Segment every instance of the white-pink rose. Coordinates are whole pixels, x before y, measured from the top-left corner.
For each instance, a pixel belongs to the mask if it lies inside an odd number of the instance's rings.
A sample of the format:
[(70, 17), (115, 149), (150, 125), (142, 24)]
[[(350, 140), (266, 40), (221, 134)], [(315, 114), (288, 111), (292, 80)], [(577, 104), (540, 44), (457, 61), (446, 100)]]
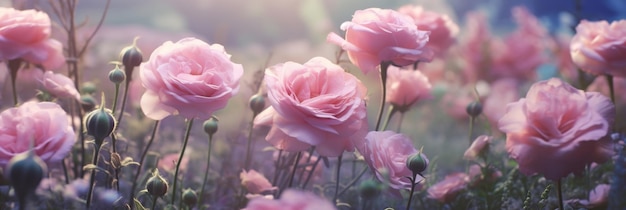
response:
[(239, 81), (243, 74), (243, 65), (233, 63), (230, 59), (230, 55), (226, 53), (223, 46), (218, 44), (210, 45), (196, 38), (185, 38), (175, 43), (167, 41), (154, 51), (147, 62), (140, 64), (140, 78), (146, 90), (141, 99), (141, 107), (145, 115), (154, 120), (160, 120), (170, 115), (177, 114), (187, 118), (208, 118), (216, 111), (225, 107), (229, 99), (239, 91)]
[(606, 21), (592, 21), (582, 20), (576, 28), (576, 35), (571, 39), (570, 50), (571, 56), (574, 63), (583, 70), (595, 75), (603, 74), (607, 74), (619, 77), (626, 77), (626, 20), (615, 21), (610, 24)]
[(449, 47), (456, 42), (455, 36), (459, 33), (459, 26), (451, 20), (447, 15), (425, 10), (423, 7), (414, 5), (406, 5), (399, 8), (398, 10), (401, 14), (405, 14), (413, 18), (418, 29), (430, 32), (429, 40), (426, 46), (432, 50), (438, 56), (442, 56)]
[(75, 87), (74, 83), (71, 79), (66, 76), (62, 74), (56, 74), (51, 71), (46, 71), (43, 76), (40, 82), (44, 90), (49, 93), (59, 98), (72, 98), (80, 101), (80, 95)]
[(430, 92), (432, 87), (428, 79), (421, 71), (401, 69), (391, 65), (388, 70), (387, 87), (387, 93), (386, 102), (390, 103), (405, 112), (409, 107), (422, 100), (432, 99), (432, 96)]

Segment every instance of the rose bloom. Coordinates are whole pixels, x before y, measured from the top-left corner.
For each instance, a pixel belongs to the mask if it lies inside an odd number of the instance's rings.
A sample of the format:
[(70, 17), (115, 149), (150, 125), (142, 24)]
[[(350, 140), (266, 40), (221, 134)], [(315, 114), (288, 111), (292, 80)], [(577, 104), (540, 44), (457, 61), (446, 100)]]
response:
[(140, 104), (145, 115), (154, 120), (160, 120), (172, 114), (179, 114), (186, 118), (208, 118), (216, 111), (225, 107), (229, 99), (239, 91), (239, 81), (243, 74), (243, 66), (230, 61), (230, 55), (225, 52), (223, 46), (218, 44), (210, 45), (196, 38), (185, 38), (175, 43), (169, 41), (154, 50), (147, 62), (140, 64), (140, 79), (146, 90), (141, 99)]
[(607, 74), (619, 77), (626, 77), (626, 20), (615, 21), (610, 24), (606, 21), (593, 21), (582, 20), (576, 28), (576, 34), (572, 39), (570, 45), (570, 51), (573, 62), (583, 70), (595, 75)]
[(16, 155), (29, 150), (31, 140), (34, 143), (33, 147), (35, 154), (41, 158), (47, 165), (58, 163), (67, 156), (76, 140), (74, 130), (68, 121), (67, 114), (58, 104), (49, 102), (34, 102), (30, 101), (23, 104), (17, 107), (9, 108), (0, 113), (0, 167), (4, 168), (11, 158)]
[(244, 169), (240, 174), (241, 184), (246, 188), (249, 193), (256, 194), (260, 194), (264, 192), (269, 191), (276, 190), (277, 188), (272, 186), (271, 184), (266, 177), (256, 171), (251, 169), (251, 170), (247, 171), (247, 173)]
[(281, 195), (279, 200), (274, 200), (268, 199), (261, 197), (250, 200), (244, 210), (274, 210), (278, 209), (285, 210), (334, 210), (337, 208), (329, 201), (321, 198), (314, 194), (310, 192), (296, 190), (292, 189), (288, 189)]
[(583, 200), (575, 199), (564, 201), (574, 208), (599, 209), (603, 209), (607, 207), (610, 188), (610, 185), (606, 184), (598, 184), (594, 189), (589, 192), (589, 200)]
[(429, 32), (423, 31), (418, 29), (414, 22), (409, 16), (401, 14), (393, 10), (374, 8), (356, 11), (351, 22), (346, 22), (341, 25), (341, 29), (345, 31), (345, 40), (338, 35), (331, 32), (327, 37), (328, 42), (341, 46), (342, 49), (346, 50), (350, 61), (361, 69), (366, 74), (374, 70), (382, 62), (390, 62), (394, 65), (399, 66), (404, 66), (412, 64), (418, 61), (430, 61), (433, 56), (433, 52), (429, 49), (425, 47), (429, 39)]
[(419, 71), (401, 69), (391, 65), (388, 70), (387, 87), (387, 93), (386, 102), (391, 103), (402, 111), (406, 111), (409, 107), (422, 100), (431, 99), (432, 97), (430, 92), (432, 87), (427, 77)]
[(22, 11), (11, 8), (4, 8), (0, 7), (0, 61), (7, 61), (21, 58), (28, 62), (35, 64), (40, 64), (48, 69), (52, 69), (57, 68), (64, 64), (65, 60), (62, 50), (62, 44), (58, 41), (50, 38), (51, 22), (49, 16), (45, 13), (33, 10), (26, 10)]
[(613, 119), (615, 107), (607, 97), (595, 92), (585, 92), (577, 89), (559, 79), (554, 78), (538, 82), (532, 85), (526, 96), (518, 101), (508, 104), (506, 113), (500, 120), (498, 124), (500, 130), (507, 134), (506, 147), (509, 155), (519, 163), (519, 170), (526, 175), (541, 173), (549, 180), (557, 180), (566, 176), (571, 173), (580, 174), (585, 166), (594, 162), (601, 163), (609, 160), (612, 154), (612, 142), (608, 136)]
[(443, 180), (429, 187), (427, 191), (428, 193), (428, 198), (435, 199), (443, 203), (447, 203), (452, 201), (460, 191), (466, 189), (470, 178), (466, 173), (457, 172), (446, 176)]
[(398, 8), (399, 13), (408, 15), (414, 20), (416, 25), (419, 30), (430, 31), (429, 40), (426, 46), (432, 50), (438, 56), (442, 56), (447, 49), (456, 41), (455, 37), (459, 31), (458, 25), (451, 20), (447, 15), (425, 10), (420, 6), (410, 5), (406, 5)]
[(56, 74), (51, 71), (46, 71), (43, 76), (40, 82), (44, 90), (49, 93), (59, 98), (73, 98), (80, 101), (80, 95), (75, 87), (74, 83), (71, 79), (64, 75), (60, 74)]
[(412, 177), (413, 175), (412, 171), (406, 166), (408, 157), (419, 152), (414, 147), (410, 138), (405, 135), (393, 132), (393, 131), (372, 131), (367, 134), (364, 141), (361, 145), (357, 145), (357, 148), (363, 156), (365, 161), (375, 174), (377, 178), (384, 183), (388, 183), (391, 188), (399, 190), (404, 189), (411, 189), (412, 183), (405, 177)]
[(303, 151), (314, 145), (319, 155), (334, 157), (341, 155), (344, 151), (354, 151), (354, 141), (361, 140), (366, 135), (367, 129), (366, 110), (364, 100), (366, 89), (357, 78), (346, 72), (339, 66), (332, 63), (324, 58), (316, 57), (303, 64), (288, 62), (271, 67), (266, 70), (264, 79), (267, 89), (268, 101), (271, 106), (259, 114), (253, 123), (257, 126), (272, 126), (265, 139), (279, 149), (291, 152)]
[(465, 152), (464, 154), (464, 158), (468, 160), (475, 160), (478, 156), (488, 151), (489, 145), (493, 139), (493, 136), (481, 135), (476, 138)]

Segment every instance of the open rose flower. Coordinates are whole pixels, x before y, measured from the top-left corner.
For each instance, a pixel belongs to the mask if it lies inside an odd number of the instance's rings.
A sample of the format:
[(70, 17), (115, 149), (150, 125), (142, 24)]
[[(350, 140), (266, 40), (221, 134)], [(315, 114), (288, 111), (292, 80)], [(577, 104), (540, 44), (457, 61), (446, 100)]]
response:
[(619, 77), (626, 77), (626, 20), (615, 21), (610, 24), (606, 21), (598, 21), (594, 22), (585, 20), (582, 20), (576, 28), (576, 35), (571, 39), (570, 50), (571, 56), (574, 63), (583, 70), (595, 75), (607, 74)]
[(59, 98), (72, 98), (80, 101), (80, 95), (75, 87), (74, 83), (71, 79), (64, 75), (60, 74), (56, 74), (51, 71), (46, 71), (43, 76), (40, 82), (44, 90), (49, 93)]
[(200, 40), (193, 38), (185, 38), (175, 43), (169, 41), (154, 50), (147, 62), (140, 64), (140, 78), (146, 90), (141, 99), (140, 104), (145, 115), (154, 120), (160, 120), (172, 114), (179, 114), (187, 118), (208, 118), (216, 111), (225, 107), (229, 99), (239, 91), (239, 81), (243, 74), (243, 65), (233, 63), (230, 59), (230, 55), (225, 52), (223, 46), (218, 44), (210, 45)]
[(249, 193), (254, 194), (260, 194), (264, 192), (269, 191), (276, 190), (277, 188), (272, 186), (271, 184), (266, 177), (262, 174), (252, 169), (248, 171), (243, 170), (240, 174), (241, 184), (246, 188)]
[(387, 89), (387, 94), (386, 101), (394, 105), (402, 111), (406, 111), (409, 107), (422, 100), (430, 99), (432, 98), (431, 91), (430, 93), (432, 87), (427, 77), (419, 71), (409, 70), (404, 70), (394, 66), (390, 66), (388, 70)]
[(465, 152), (464, 154), (464, 158), (468, 160), (476, 160), (476, 158), (480, 155), (485, 154), (483, 153), (488, 152), (489, 145), (491, 142), (493, 138), (492, 136), (482, 135), (476, 138)]
[(405, 14), (413, 18), (418, 29), (430, 32), (429, 40), (426, 46), (432, 50), (438, 56), (442, 56), (447, 49), (456, 41), (455, 37), (459, 31), (458, 25), (451, 20), (447, 15), (425, 10), (423, 7), (414, 5), (406, 5), (399, 8), (398, 13)]
[(30, 101), (23, 104), (17, 107), (7, 109), (0, 113), (0, 167), (4, 168), (11, 158), (16, 155), (29, 150), (30, 142), (33, 141), (34, 151), (36, 155), (49, 165), (58, 163), (67, 156), (76, 140), (74, 131), (68, 120), (67, 114), (58, 104), (49, 102), (34, 102)]
[(259, 114), (254, 121), (256, 126), (272, 126), (265, 139), (279, 149), (291, 152), (304, 151), (313, 145), (321, 156), (337, 157), (345, 151), (354, 151), (354, 141), (360, 140), (366, 135), (367, 129), (366, 112), (364, 100), (366, 89), (357, 78), (346, 72), (339, 66), (332, 63), (324, 58), (316, 57), (303, 64), (288, 62), (268, 68), (265, 72), (265, 81), (267, 88), (268, 100), (271, 106)]
[[(392, 131), (385, 131), (381, 132), (373, 131), (367, 134), (364, 141), (361, 145), (357, 145), (358, 150), (363, 156), (367, 164), (374, 172), (377, 178), (384, 183), (388, 183), (391, 188), (399, 190), (404, 189), (410, 190), (412, 183), (405, 177), (413, 177), (413, 172), (406, 166), (407, 158), (410, 156), (419, 152), (413, 146), (410, 138), (402, 134), (396, 133)], [(417, 181), (420, 181), (419, 176)]]
[(33, 10), (26, 10), (22, 11), (11, 8), (0, 8), (0, 61), (5, 61), (17, 59), (21, 59), (34, 64), (39, 64), (43, 66), (47, 69), (52, 69), (57, 68), (64, 64), (65, 60), (62, 50), (62, 44), (58, 41), (50, 38), (51, 22), (49, 16), (45, 13)]
[(429, 32), (423, 31), (418, 29), (414, 22), (409, 16), (401, 14), (393, 10), (373, 8), (362, 10), (357, 10), (353, 16), (352, 21), (343, 23), (340, 28), (345, 31), (345, 40), (338, 35), (331, 32), (327, 37), (328, 42), (341, 46), (341, 48), (347, 51), (350, 61), (361, 69), (366, 74), (374, 70), (383, 62), (390, 62), (394, 65), (399, 66), (404, 66), (412, 64), (418, 61), (430, 61), (433, 56), (433, 52), (425, 47), (429, 39)]
[(519, 163), (519, 170), (526, 175), (538, 173), (543, 174), (547, 179), (557, 180), (571, 173), (580, 174), (585, 166), (595, 162), (600, 163), (609, 160), (612, 154), (612, 142), (608, 136), (613, 119), (614, 111), (614, 106), (607, 97), (595, 92), (585, 92), (577, 89), (559, 79), (555, 78), (538, 82), (532, 85), (526, 96), (518, 101), (511, 103), (507, 106), (507, 112), (500, 120), (498, 125), (500, 130), (507, 134), (506, 147), (509, 155)]
[(310, 192), (301, 191), (290, 189), (288, 189), (281, 195), (279, 200), (274, 200), (268, 199), (261, 197), (250, 200), (244, 210), (274, 210), (278, 209), (285, 210), (336, 210), (335, 206), (331, 202), (320, 197)]
[(452, 174), (447, 175), (444, 179), (437, 183), (429, 187), (427, 191), (428, 193), (428, 198), (435, 199), (443, 203), (447, 203), (453, 201), (457, 194), (461, 191), (467, 188), (470, 178), (466, 173), (457, 172)]

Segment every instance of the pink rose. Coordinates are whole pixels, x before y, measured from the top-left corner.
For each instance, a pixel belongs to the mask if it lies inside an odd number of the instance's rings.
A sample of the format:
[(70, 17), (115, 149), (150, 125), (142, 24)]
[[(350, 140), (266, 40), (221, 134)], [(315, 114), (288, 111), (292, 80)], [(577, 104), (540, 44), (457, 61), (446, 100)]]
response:
[[(389, 183), (390, 187), (397, 190), (406, 189), (411, 189), (412, 182), (406, 177), (412, 177), (413, 175), (412, 171), (406, 166), (408, 157), (418, 152), (414, 147), (410, 138), (402, 134), (396, 133), (392, 131), (384, 131), (380, 132), (376, 131), (372, 131), (367, 134), (364, 141), (361, 145), (357, 145), (357, 148), (364, 158), (369, 167), (373, 170), (377, 178), (384, 183)], [(419, 176), (417, 181), (421, 180)]]
[(469, 167), (468, 174), (468, 176), (470, 181), (468, 183), (470, 187), (476, 187), (486, 183), (493, 182), (494, 182), (503, 175), (502, 174), (499, 170), (498, 170), (492, 167), (487, 168), (483, 169), (483, 167), (479, 165), (475, 164), (474, 164)]
[(266, 177), (256, 171), (251, 169), (251, 170), (247, 171), (247, 173), (244, 169), (240, 174), (241, 184), (246, 188), (249, 193), (254, 194), (260, 194), (264, 192), (276, 190), (277, 188), (278, 187), (273, 187)]
[(583, 70), (595, 75), (603, 74), (607, 74), (619, 77), (626, 77), (626, 43), (626, 20), (615, 21), (610, 24), (606, 21), (598, 21), (594, 22), (585, 20), (582, 20), (576, 28), (576, 35), (572, 38), (570, 46), (570, 51), (573, 62)]
[(422, 6), (406, 5), (399, 8), (397, 12), (410, 16), (414, 20), (416, 25), (419, 30), (429, 31), (430, 33), (428, 42), (426, 46), (431, 49), (432, 49), (436, 56), (442, 56), (447, 49), (456, 41), (455, 37), (459, 31), (458, 25), (451, 20), (447, 15), (429, 11), (425, 11)]
[(10, 8), (0, 8), (0, 61), (6, 61), (21, 58), (28, 62), (36, 64), (40, 64), (49, 69), (57, 68), (64, 64), (65, 59), (62, 53), (62, 46), (60, 42), (50, 38), (50, 32), (51, 24), (49, 16), (45, 13), (33, 10), (27, 10), (21, 11)]
[(67, 114), (58, 104), (49, 102), (34, 102), (30, 101), (23, 104), (18, 107), (9, 108), (0, 113), (0, 167), (4, 168), (11, 158), (16, 155), (29, 150), (30, 142), (34, 141), (34, 151), (41, 159), (49, 165), (60, 161), (67, 156), (76, 140), (74, 130), (68, 121)]
[(613, 119), (614, 111), (614, 106), (608, 98), (596, 92), (585, 92), (577, 89), (559, 79), (554, 78), (549, 80), (540, 81), (532, 85), (526, 96), (518, 101), (511, 103), (507, 106), (507, 113), (499, 120), (498, 128), (507, 135), (506, 147), (510, 156), (519, 163), (519, 170), (526, 175), (541, 173), (548, 179), (557, 180), (571, 173), (579, 174), (588, 165), (594, 162), (601, 163), (609, 160), (612, 154), (612, 143), (608, 136)]
[(291, 152), (303, 151), (310, 147), (315, 145), (317, 153), (323, 156), (335, 157), (340, 155), (345, 151), (354, 151), (354, 141), (361, 140), (367, 133), (366, 109), (364, 100), (366, 89), (357, 78), (346, 72), (339, 66), (332, 63), (324, 58), (316, 57), (303, 64), (288, 62), (271, 67), (266, 70), (264, 79), (267, 89), (267, 101), (272, 105), (257, 116), (254, 123), (258, 126), (272, 126), (265, 139), (279, 149)]
[(160, 120), (172, 114), (179, 114), (186, 118), (208, 118), (216, 111), (225, 107), (229, 99), (239, 91), (239, 81), (243, 74), (243, 66), (230, 61), (230, 55), (225, 52), (223, 46), (218, 44), (210, 45), (200, 40), (193, 38), (185, 38), (175, 43), (166, 42), (154, 51), (147, 62), (140, 64), (140, 79), (146, 90), (141, 99), (140, 104), (145, 115), (154, 120)]
[(484, 154), (488, 149), (490, 144), (494, 137), (485, 135), (481, 135), (476, 138), (465, 152), (464, 154), (464, 158), (468, 160), (476, 160), (476, 158), (480, 155)]
[[(172, 153), (164, 156), (159, 159), (157, 167), (160, 169), (164, 171), (173, 172), (175, 169), (178, 160), (180, 155), (177, 153)], [(185, 171), (187, 166), (189, 162), (189, 157), (185, 154), (182, 159), (180, 165), (180, 170)]]
[(506, 105), (516, 101), (520, 99), (520, 94), (518, 93), (520, 84), (516, 79), (512, 78), (502, 78), (492, 83), (490, 88), (489, 93), (483, 101), (483, 112), (484, 114), (492, 125), (496, 126), (499, 120), (506, 112)]
[(409, 70), (404, 70), (394, 66), (390, 66), (388, 70), (387, 87), (387, 93), (386, 102), (390, 103), (398, 108), (407, 110), (409, 107), (422, 100), (433, 98), (430, 92), (432, 87), (427, 77), (419, 71)]
[(470, 178), (467, 174), (458, 172), (446, 176), (443, 180), (435, 184), (428, 188), (427, 193), (428, 191), (428, 198), (435, 199), (443, 203), (447, 203), (452, 201), (460, 191), (466, 189)]
[(311, 192), (300, 191), (291, 189), (287, 189), (281, 196), (279, 200), (272, 200), (261, 197), (250, 200), (246, 206), (245, 210), (274, 210), (278, 209), (285, 210), (336, 210), (335, 206), (329, 201), (319, 197)]
[(59, 98), (73, 98), (80, 101), (80, 95), (75, 86), (73, 81), (69, 78), (64, 75), (60, 74), (56, 74), (51, 71), (46, 71), (43, 75), (43, 77), (40, 82), (44, 90), (53, 95)]
[(346, 31), (345, 40), (335, 33), (329, 33), (327, 37), (328, 42), (341, 46), (347, 53), (351, 62), (357, 66), (366, 74), (374, 70), (382, 62), (390, 62), (394, 65), (399, 66), (404, 66), (412, 64), (418, 61), (430, 61), (433, 56), (433, 52), (429, 49), (425, 47), (429, 39), (429, 32), (423, 31), (418, 29), (414, 22), (409, 16), (401, 14), (393, 10), (374, 8), (356, 11), (351, 22), (346, 22), (341, 25), (341, 29)]
[(598, 184), (594, 189), (590, 191), (588, 200), (583, 200), (575, 199), (564, 201), (571, 206), (575, 208), (597, 209), (595, 208), (603, 209), (602, 207), (606, 208), (608, 202), (608, 198), (610, 189), (610, 185), (606, 184)]

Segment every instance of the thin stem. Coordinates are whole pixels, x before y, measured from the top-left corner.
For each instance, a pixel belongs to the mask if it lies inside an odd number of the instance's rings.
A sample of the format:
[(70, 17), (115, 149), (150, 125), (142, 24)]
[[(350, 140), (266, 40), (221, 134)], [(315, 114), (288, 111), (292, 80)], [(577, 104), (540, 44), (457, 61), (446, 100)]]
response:
[(69, 177), (67, 167), (65, 160), (65, 159), (60, 163), (62, 163), (62, 167), (64, 172), (65, 184), (69, 184)]
[(244, 169), (249, 171), (251, 159), (251, 150), (252, 138), (253, 132), (254, 120), (258, 113), (257, 112), (253, 112), (253, 114), (250, 124), (247, 140), (247, 145), (246, 152)]
[(142, 167), (144, 166), (143, 163), (147, 154), (152, 143), (155, 138), (157, 129), (160, 121), (156, 120), (154, 125), (151, 136), (146, 147), (142, 153), (141, 157), (140, 158), (139, 165), (137, 168), (135, 175), (133, 179), (133, 183), (131, 189), (130, 197), (129, 202), (130, 209), (133, 209), (134, 205), (134, 201), (135, 189), (137, 184), (137, 180), (141, 172)]
[(321, 160), (323, 158), (319, 157), (318, 158), (314, 163), (312, 166), (311, 170), (310, 170), (304, 183), (302, 186), (302, 189), (305, 189), (311, 178), (313, 173), (315, 170), (317, 166)]
[[(151, 196), (153, 197), (152, 204), (151, 208), (149, 209), (154, 210), (156, 209), (156, 206), (158, 198), (157, 196)], [(133, 203), (134, 203), (134, 201), (130, 201)]]
[(387, 70), (391, 63), (389, 62), (382, 62), (380, 65), (380, 70), (382, 89), (382, 94), (381, 103), (377, 119), (375, 131), (379, 131), (380, 125), (380, 124), (384, 110), (386, 96)]
[(413, 173), (413, 178), (411, 180), (412, 185), (411, 188), (409, 196), (409, 199), (407, 205), (406, 210), (409, 210), (411, 205), (415, 188), (415, 187), (418, 183), (415, 182), (418, 174), (417, 173)]
[(337, 196), (340, 197), (342, 195), (353, 185), (364, 175), (368, 168), (369, 167), (365, 167), (359, 174), (357, 177), (350, 181), (347, 185), (343, 190), (339, 192)]
[[(118, 124), (121, 123), (124, 113), (124, 111), (127, 99), (128, 92), (129, 88), (130, 78), (129, 76), (125, 83), (124, 90), (123, 98), (122, 99), (122, 103), (120, 109), (120, 111), (117, 122)], [(128, 72), (127, 70), (126, 72)]]
[(611, 75), (606, 74), (605, 77), (608, 83), (609, 88), (610, 92), (610, 98), (614, 105), (616, 103), (615, 98), (614, 83), (613, 76)]
[(333, 201), (335, 205), (337, 204), (337, 200), (339, 191), (340, 177), (340, 172), (342, 160), (343, 154), (342, 154), (338, 156), (338, 161), (336, 171), (336, 177), (335, 194), (333, 200)]
[(210, 167), (211, 151), (211, 147), (213, 138), (213, 134), (209, 134), (208, 143), (208, 148), (207, 161), (203, 182), (200, 193), (200, 199), (197, 205), (198, 205), (198, 209), (203, 202), (204, 198), (204, 192), (207, 180)]
[(283, 150), (279, 150), (278, 156), (275, 165), (275, 171), (272, 183), (276, 186), (278, 180), (277, 180), (280, 173), (281, 170), (282, 172), (281, 162)]
[(112, 111), (111, 109), (112, 114), (115, 114), (115, 112), (117, 108), (117, 104), (119, 96), (119, 93), (120, 85), (121, 84), (117, 83), (115, 85), (115, 92), (113, 104)]
[(298, 152), (293, 167), (288, 183), (289, 183), (287, 188), (291, 188), (292, 187), (295, 174), (297, 167), (301, 157), (302, 152)]
[(11, 82), (14, 105), (15, 106), (19, 105), (18, 104), (18, 100), (16, 86), (16, 81), (17, 73), (19, 70), (21, 66), (22, 62), (22, 60), (18, 58), (18, 59), (9, 60), (7, 63), (8, 70), (9, 68)]
[(405, 116), (405, 112), (400, 112), (400, 116), (398, 122), (396, 130), (397, 133), (400, 133), (401, 131), (402, 126), (404, 117)]
[(174, 205), (176, 198), (177, 187), (179, 170), (184, 154), (189, 138), (190, 132), (193, 122), (194, 118), (193, 118), (188, 119), (188, 120), (183, 143), (182, 149), (180, 155), (176, 164), (175, 172), (173, 181), (172, 196), (171, 205)]
[(387, 114), (387, 116), (383, 124), (382, 129), (382, 130), (386, 130), (390, 121), (395, 113), (397, 112), (396, 106), (392, 104), (389, 107)]
[(562, 197), (562, 192), (561, 179), (558, 179), (557, 182), (557, 193), (559, 204), (559, 208), (560, 210), (564, 210), (563, 198)]
[(99, 157), (99, 151), (101, 146), (96, 144), (93, 145), (95, 145), (94, 150), (94, 155), (92, 164), (93, 164), (95, 168), (92, 169), (92, 171), (90, 179), (90, 186), (87, 197), (86, 198), (86, 208), (89, 209), (92, 201), (93, 193), (95, 182), (95, 176), (97, 171), (97, 165)]
[(472, 137), (473, 133), (473, 129), (475, 121), (475, 117), (471, 116), (470, 115), (469, 126), (468, 137), (469, 141), (469, 145), (471, 145), (472, 144), (474, 139)]

